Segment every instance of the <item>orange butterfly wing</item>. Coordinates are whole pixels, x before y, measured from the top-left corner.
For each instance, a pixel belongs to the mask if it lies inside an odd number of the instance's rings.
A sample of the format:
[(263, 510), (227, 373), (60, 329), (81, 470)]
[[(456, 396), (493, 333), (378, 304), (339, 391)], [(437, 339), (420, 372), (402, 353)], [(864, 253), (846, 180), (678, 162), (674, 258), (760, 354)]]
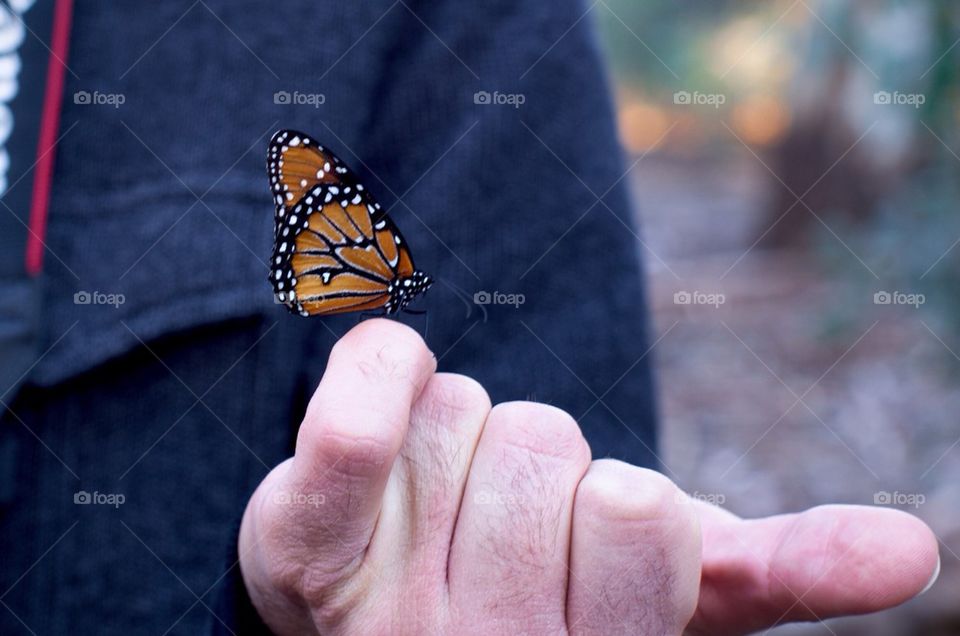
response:
[(319, 183), (337, 184), (344, 180), (355, 181), (354, 177), (347, 167), (333, 154), (307, 135), (291, 130), (279, 130), (272, 138), (268, 148), (268, 175), (278, 214), (295, 206), (310, 188)]
[(431, 284), (429, 277), (415, 269), (410, 252), (398, 229), (380, 206), (339, 159), (307, 136), (293, 131), (281, 131), (274, 135), (268, 154), (268, 171), (277, 211), (276, 235), (270, 277), (277, 299), (301, 315), (325, 315), (382, 308), (389, 314), (398, 311)]

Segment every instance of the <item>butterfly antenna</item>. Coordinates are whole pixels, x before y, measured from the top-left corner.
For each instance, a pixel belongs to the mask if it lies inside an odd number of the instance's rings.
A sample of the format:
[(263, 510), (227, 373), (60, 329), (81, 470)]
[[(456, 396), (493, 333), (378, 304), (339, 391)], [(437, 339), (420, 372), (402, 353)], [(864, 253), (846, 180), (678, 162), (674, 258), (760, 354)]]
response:
[(473, 307), (478, 307), (483, 315), (482, 322), (487, 323), (487, 309), (482, 305), (475, 303), (467, 292), (455, 284), (443, 278), (437, 279), (446, 286), (464, 303), (466, 310), (465, 319), (470, 318), (473, 312)]

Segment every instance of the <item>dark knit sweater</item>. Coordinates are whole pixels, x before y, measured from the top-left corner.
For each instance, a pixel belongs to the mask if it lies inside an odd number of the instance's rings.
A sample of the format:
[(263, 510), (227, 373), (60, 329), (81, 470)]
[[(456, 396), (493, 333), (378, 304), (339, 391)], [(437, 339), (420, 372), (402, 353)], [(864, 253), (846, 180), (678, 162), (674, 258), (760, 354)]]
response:
[[(339, 154), (387, 208), (410, 244), (420, 268), (440, 279), (416, 306), (428, 315), (401, 317), (424, 335), (442, 370), (467, 374), (484, 384), (494, 402), (526, 398), (562, 407), (578, 419), (596, 457), (610, 456), (655, 467), (654, 407), (647, 358), (646, 320), (637, 249), (609, 95), (586, 7), (579, 2), (321, 1), (180, 0), (158, 3), (118, 0), (75, 3), (50, 209), (34, 347), (40, 356), (22, 388), (3, 398), (11, 408), (1, 419), (0, 634), (189, 634), (252, 630), (231, 547), (246, 500), (271, 467), (288, 456), (305, 405), (322, 372), (330, 346), (359, 318), (301, 319), (274, 304), (266, 277), (274, 214), (264, 166), (268, 136), (280, 126), (303, 130)], [(74, 304), (79, 292), (124, 295), (120, 305)], [(75, 103), (78, 91), (124, 96), (122, 105)], [(523, 304), (476, 304), (477, 292), (523, 295)], [(75, 504), (82, 490), (102, 503)]]

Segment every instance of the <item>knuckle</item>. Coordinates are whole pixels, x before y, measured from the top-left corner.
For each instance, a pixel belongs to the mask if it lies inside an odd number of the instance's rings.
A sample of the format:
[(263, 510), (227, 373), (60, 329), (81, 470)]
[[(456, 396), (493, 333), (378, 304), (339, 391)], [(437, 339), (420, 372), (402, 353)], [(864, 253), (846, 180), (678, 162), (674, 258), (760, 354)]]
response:
[(437, 423), (455, 422), (466, 416), (476, 415), (485, 416), (491, 410), (491, 401), (485, 389), (476, 381), (464, 375), (445, 373), (440, 373), (433, 376), (426, 386), (419, 405), (422, 417)]
[[(326, 412), (314, 428), (302, 428), (297, 455), (305, 461), (326, 466), (331, 474), (351, 478), (367, 478), (388, 471), (397, 453), (402, 440), (404, 424), (394, 421), (384, 414), (369, 415), (384, 423), (373, 434), (357, 435), (343, 424), (349, 420), (333, 417)], [(350, 414), (354, 418), (366, 416), (362, 411)]]
[(590, 453), (589, 447), (576, 421), (567, 412), (555, 407), (537, 403), (519, 401), (500, 404), (492, 408), (487, 421), (487, 429), (506, 444), (537, 455), (577, 461), (589, 461)]
[(655, 471), (637, 467), (613, 459), (602, 459), (593, 462), (577, 490), (577, 506), (580, 513), (601, 523), (615, 521), (631, 524), (647, 524), (661, 522), (688, 522), (694, 517), (692, 506), (686, 505), (686, 496), (670, 479)]
[(330, 461), (329, 465), (332, 471), (350, 477), (362, 477), (388, 470), (396, 454), (399, 443), (390, 437), (358, 436), (345, 435), (334, 431), (328, 431), (319, 436), (318, 443), (322, 448)]

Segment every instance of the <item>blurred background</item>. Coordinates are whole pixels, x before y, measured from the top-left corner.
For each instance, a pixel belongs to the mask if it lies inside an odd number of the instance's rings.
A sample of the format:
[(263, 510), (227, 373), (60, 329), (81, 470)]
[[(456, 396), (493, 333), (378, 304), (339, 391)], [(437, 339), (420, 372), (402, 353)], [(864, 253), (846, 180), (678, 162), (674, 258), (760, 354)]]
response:
[(922, 597), (881, 615), (772, 630), (775, 634), (896, 635), (960, 634), (960, 425), (960, 216), (957, 212), (960, 166), (960, 3), (943, 0), (818, 0), (681, 2), (664, 0), (597, 0), (586, 13), (599, 24), (616, 91), (620, 129), (641, 231), (641, 255), (648, 273), (654, 318), (653, 353), (659, 376), (666, 471), (692, 495), (719, 503), (744, 516), (767, 515), (830, 502), (899, 507), (925, 519), (940, 538), (943, 570), (937, 585)]

